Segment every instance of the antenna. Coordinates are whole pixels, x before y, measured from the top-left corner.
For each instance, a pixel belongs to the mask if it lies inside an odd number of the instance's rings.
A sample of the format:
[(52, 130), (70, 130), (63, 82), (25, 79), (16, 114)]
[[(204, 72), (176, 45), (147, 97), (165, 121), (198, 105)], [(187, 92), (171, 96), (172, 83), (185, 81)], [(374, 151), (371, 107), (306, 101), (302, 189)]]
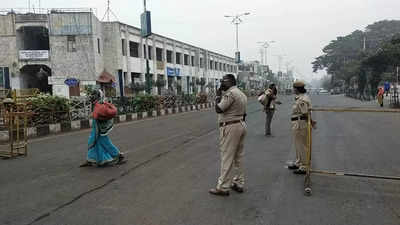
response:
[(112, 14), (115, 18), (117, 21), (118, 19), (117, 17), (111, 9), (110, 4), (110, 0), (107, 0), (107, 9), (102, 19), (103, 22), (104, 20), (104, 19), (107, 15), (107, 22), (110, 22), (110, 14)]

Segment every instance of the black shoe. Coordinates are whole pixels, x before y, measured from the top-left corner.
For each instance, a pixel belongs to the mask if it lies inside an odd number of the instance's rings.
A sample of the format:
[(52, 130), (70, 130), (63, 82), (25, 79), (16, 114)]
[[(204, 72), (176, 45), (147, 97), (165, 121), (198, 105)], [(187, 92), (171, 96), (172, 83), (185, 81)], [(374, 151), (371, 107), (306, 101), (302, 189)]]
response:
[(273, 135), (269, 132), (265, 133), (265, 136), (269, 136)]
[(306, 174), (306, 171), (303, 169), (296, 169), (298, 170), (294, 170), (293, 173), (296, 174), (302, 175)]
[(229, 196), (229, 191), (226, 191), (215, 188), (211, 189), (209, 191), (210, 194), (221, 196)]
[(92, 166), (92, 163), (87, 161), (85, 162), (78, 167), (88, 167)]
[(289, 164), (288, 169), (292, 170), (296, 170), (300, 168), (298, 166), (293, 164), (294, 165), (290, 165)]
[(231, 186), (231, 189), (239, 193), (243, 193), (244, 192), (244, 188), (240, 187), (235, 183)]

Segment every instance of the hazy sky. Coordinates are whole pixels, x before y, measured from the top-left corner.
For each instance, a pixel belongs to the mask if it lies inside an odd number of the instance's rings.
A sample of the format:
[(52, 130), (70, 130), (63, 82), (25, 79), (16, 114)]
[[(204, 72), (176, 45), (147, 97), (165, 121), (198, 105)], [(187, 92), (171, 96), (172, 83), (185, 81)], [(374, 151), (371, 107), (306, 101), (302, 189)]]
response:
[[(345, 35), (357, 29), (363, 29), (367, 25), (379, 20), (388, 19), (400, 20), (400, 0), (247, 0), (243, 1), (235, 0), (147, 0), (147, 7), (152, 13), (153, 32), (183, 41), (197, 46), (228, 55), (233, 56), (235, 49), (235, 38), (234, 27), (224, 15), (231, 15), (250, 11), (250, 16), (243, 17), (243, 22), (239, 28), (239, 46), (243, 60), (260, 60), (260, 45), (256, 42), (271, 40), (276, 41), (268, 50), (268, 63), (275, 72), (278, 67), (278, 60), (275, 55), (286, 55), (282, 64), (282, 68), (286, 68), (286, 62), (290, 62), (294, 66), (297, 77), (308, 80), (316, 76), (312, 74), (311, 63), (314, 58), (322, 54), (321, 49), (333, 39), (341, 35)], [(143, 10), (143, 0), (111, 0), (111, 8), (121, 22), (136, 26), (140, 25), (140, 14)], [(42, 8), (74, 8), (89, 7), (97, 9), (97, 16), (102, 19), (105, 12), (107, 0), (30, 0), (31, 5), (38, 7), (40, 1)], [(28, 0), (2, 0), (1, 8), (28, 8)]]

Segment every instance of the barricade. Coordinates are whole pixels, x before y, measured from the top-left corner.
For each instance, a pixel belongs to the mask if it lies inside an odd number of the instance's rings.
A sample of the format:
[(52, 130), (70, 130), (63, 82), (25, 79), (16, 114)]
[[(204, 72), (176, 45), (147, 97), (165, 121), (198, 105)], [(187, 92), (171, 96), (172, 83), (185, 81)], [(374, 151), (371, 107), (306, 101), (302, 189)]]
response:
[(9, 140), (7, 145), (2, 145), (0, 149), (0, 157), (9, 158), (20, 156), (20, 155), (27, 156), (28, 145), (27, 136), (28, 138), (27, 129), (28, 118), (32, 115), (27, 110), (27, 104), (11, 102), (3, 104), (4, 109), (4, 113), (5, 125), (8, 129), (9, 136)]
[(379, 175), (367, 174), (348, 172), (332, 171), (322, 170), (312, 170), (312, 135), (311, 112), (352, 112), (375, 113), (400, 113), (400, 109), (385, 109), (363, 108), (312, 108), (308, 114), (307, 129), (308, 133), (307, 138), (307, 157), (306, 172), (304, 184), (304, 194), (309, 197), (312, 193), (311, 184), (311, 174), (314, 173), (337, 176), (348, 176), (368, 178), (381, 179), (400, 180), (400, 176), (385, 176)]

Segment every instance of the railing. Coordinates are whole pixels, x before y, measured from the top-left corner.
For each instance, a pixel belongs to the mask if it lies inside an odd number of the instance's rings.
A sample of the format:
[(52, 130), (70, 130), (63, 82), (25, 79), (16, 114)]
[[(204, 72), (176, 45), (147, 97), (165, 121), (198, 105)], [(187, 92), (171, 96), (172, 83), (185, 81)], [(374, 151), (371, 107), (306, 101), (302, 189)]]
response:
[(390, 100), (390, 106), (394, 108), (400, 108), (399, 94), (397, 90), (395, 90), (391, 93)]

